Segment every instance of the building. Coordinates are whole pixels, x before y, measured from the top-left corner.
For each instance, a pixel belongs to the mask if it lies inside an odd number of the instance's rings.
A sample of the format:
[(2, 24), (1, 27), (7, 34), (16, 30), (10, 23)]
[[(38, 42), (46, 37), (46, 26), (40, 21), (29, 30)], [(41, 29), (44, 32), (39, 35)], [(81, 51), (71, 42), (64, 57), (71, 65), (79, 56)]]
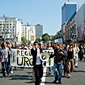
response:
[(65, 42), (69, 42), (73, 40), (76, 41), (77, 41), (77, 31), (76, 18), (76, 11), (72, 16), (67, 23), (65, 27)]
[(7, 42), (19, 42), (20, 44), (21, 40), (21, 30), (22, 26), (20, 25), (22, 24), (21, 21), (23, 20), (16, 18), (10, 17), (6, 17), (5, 15), (2, 17), (0, 17), (0, 36), (2, 36), (3, 40)]
[(77, 6), (76, 2), (68, 2), (64, 3), (64, 5), (62, 7), (62, 24), (66, 22), (68, 22), (68, 21), (74, 13), (76, 11), (77, 7)]
[(36, 32), (36, 38), (38, 38), (42, 39), (43, 31), (43, 25), (37, 24), (36, 26), (35, 24)]
[[(61, 26), (62, 30), (61, 28), (62, 32), (63, 38), (62, 36), (63, 40), (63, 42), (64, 44), (69, 37), (70, 39), (70, 35), (66, 32), (64, 31), (69, 31), (69, 30), (65, 28), (68, 28), (69, 25), (68, 22), (71, 18), (75, 12), (77, 8), (77, 6), (76, 2), (65, 2), (63, 6), (62, 7), (62, 25)], [(68, 34), (68, 36), (65, 35)], [(67, 27), (66, 25), (67, 23)], [(65, 40), (65, 38), (66, 38), (66, 39)]]
[(82, 41), (81, 42), (85, 41), (85, 1), (83, 2), (82, 3), (79, 7), (78, 6), (76, 17), (77, 15), (77, 24), (78, 36), (78, 41)]
[(31, 41), (32, 44), (36, 39), (36, 27), (34, 26), (29, 25), (27, 24), (28, 25), (23, 25), (22, 28), (22, 32), (21, 36), (26, 38), (27, 40)]

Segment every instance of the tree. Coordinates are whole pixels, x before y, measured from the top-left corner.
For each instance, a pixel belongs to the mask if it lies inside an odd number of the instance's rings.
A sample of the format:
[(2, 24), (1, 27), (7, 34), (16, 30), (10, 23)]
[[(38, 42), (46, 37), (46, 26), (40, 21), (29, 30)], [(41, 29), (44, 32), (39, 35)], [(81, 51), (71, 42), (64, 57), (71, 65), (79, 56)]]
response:
[(53, 36), (52, 39), (53, 40), (58, 39), (58, 34), (57, 34)]
[(39, 38), (37, 38), (36, 41), (38, 42), (43, 41)]
[(23, 43), (27, 43), (28, 42), (26, 38), (25, 37), (21, 37), (22, 44)]
[(44, 42), (48, 42), (50, 39), (50, 35), (49, 37), (48, 33), (46, 33), (42, 35), (42, 39)]

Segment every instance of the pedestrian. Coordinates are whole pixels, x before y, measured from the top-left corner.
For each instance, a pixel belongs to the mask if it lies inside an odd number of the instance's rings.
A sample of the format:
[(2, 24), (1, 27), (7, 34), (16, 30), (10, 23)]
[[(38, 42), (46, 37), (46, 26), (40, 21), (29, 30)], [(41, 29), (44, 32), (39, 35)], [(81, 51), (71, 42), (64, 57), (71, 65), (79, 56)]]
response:
[(54, 54), (51, 54), (51, 57), (54, 57), (54, 74), (55, 80), (52, 82), (56, 83), (57, 80), (58, 82), (58, 84), (62, 84), (62, 74), (64, 66), (63, 65), (63, 58), (64, 58), (66, 54), (65, 53), (61, 48), (60, 50), (60, 44), (58, 43), (56, 43), (55, 47)]
[[(51, 48), (51, 43), (47, 43), (46, 51), (47, 50), (53, 50), (52, 46)], [(52, 71), (52, 66), (46, 68), (48, 68), (48, 70), (47, 74), (50, 75), (51, 75)], [(49, 54), (49, 60), (50, 58), (50, 52)]]
[(13, 73), (13, 69), (11, 65), (12, 52), (11, 45), (9, 42), (6, 42), (8, 48), (10, 53), (8, 53), (8, 59), (9, 69), (10, 73)]
[(31, 49), (31, 53), (33, 57), (33, 68), (35, 72), (35, 85), (40, 85), (41, 79), (43, 75), (43, 69), (42, 62), (40, 58), (42, 51), (43, 50), (39, 48), (38, 42), (34, 42), (34, 48)]
[(10, 73), (9, 69), (8, 58), (8, 52), (10, 55), (9, 50), (7, 47), (6, 42), (2, 42), (1, 46), (0, 53), (1, 56), (0, 57), (3, 57), (2, 58), (1, 64), (2, 68), (2, 78), (7, 76), (6, 75), (6, 73), (8, 77), (9, 75), (9, 71)]
[[(21, 44), (21, 48), (19, 49), (26, 50), (29, 48), (25, 48), (25, 44)], [(21, 69), (22, 71), (26, 68), (24, 67), (20, 67), (20, 71)]]
[(79, 49), (79, 48), (75, 42), (74, 44), (74, 48), (73, 46), (74, 54), (74, 63), (76, 68), (78, 68), (78, 54), (80, 50)]
[(83, 44), (80, 44), (79, 47), (79, 51), (80, 49), (79, 54), (80, 62), (83, 58), (84, 50)]
[(74, 69), (75, 71), (74, 66), (74, 55), (73, 44), (70, 44), (67, 52), (67, 77), (70, 78), (71, 77), (71, 73)]

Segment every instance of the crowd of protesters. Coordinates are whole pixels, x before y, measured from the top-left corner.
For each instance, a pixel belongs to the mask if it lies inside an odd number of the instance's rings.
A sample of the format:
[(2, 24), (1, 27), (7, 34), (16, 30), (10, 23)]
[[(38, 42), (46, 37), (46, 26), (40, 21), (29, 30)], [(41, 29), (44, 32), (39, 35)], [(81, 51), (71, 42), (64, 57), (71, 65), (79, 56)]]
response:
[[(62, 82), (62, 74), (64, 69), (64, 75), (67, 74), (67, 78), (70, 78), (73, 71), (77, 69), (75, 68), (78, 68), (78, 63), (79, 59), (80, 61), (84, 59), (85, 55), (85, 44), (77, 44), (73, 42), (69, 44), (61, 44), (52, 42), (50, 43), (34, 42), (34, 44), (31, 44), (30, 42), (27, 44), (23, 44), (15, 46), (13, 42), (12, 44), (8, 42), (2, 42), (1, 46), (0, 47), (0, 58), (2, 70), (2, 77), (10, 76), (8, 75), (11, 73), (13, 73), (13, 69), (16, 69), (16, 67), (12, 67), (10, 64), (10, 58), (12, 57), (12, 53), (11, 49), (19, 49), (30, 50), (32, 55), (33, 55), (33, 66), (32, 71), (34, 76), (35, 74), (36, 82), (35, 80), (35, 85), (40, 85), (41, 80), (43, 73), (42, 62), (39, 57), (40, 57), (40, 55), (43, 51), (44, 50), (54, 50), (54, 54), (49, 55), (49, 59), (50, 58), (54, 57), (54, 66), (52, 67), (47, 67), (48, 71), (47, 69), (47, 75), (51, 75), (52, 71), (53, 68), (54, 74), (54, 81), (52, 82), (56, 83), (57, 82), (61, 84)], [(24, 70), (26, 68), (22, 67), (21, 66), (20, 70)], [(39, 73), (40, 71), (40, 75)]]

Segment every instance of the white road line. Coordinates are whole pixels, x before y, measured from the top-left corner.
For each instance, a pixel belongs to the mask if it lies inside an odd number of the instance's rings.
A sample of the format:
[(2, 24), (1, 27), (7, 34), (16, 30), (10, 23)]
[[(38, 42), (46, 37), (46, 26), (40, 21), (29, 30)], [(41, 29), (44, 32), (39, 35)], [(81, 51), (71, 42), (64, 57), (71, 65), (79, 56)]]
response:
[(43, 71), (43, 75), (41, 84), (39, 85), (45, 85), (46, 73), (46, 71), (47, 67), (44, 67)]

